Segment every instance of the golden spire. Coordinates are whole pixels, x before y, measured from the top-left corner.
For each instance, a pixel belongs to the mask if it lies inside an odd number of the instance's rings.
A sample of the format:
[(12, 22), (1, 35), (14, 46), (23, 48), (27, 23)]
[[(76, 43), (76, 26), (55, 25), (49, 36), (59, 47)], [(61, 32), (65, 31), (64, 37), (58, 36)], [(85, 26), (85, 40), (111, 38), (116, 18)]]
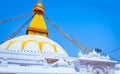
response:
[(38, 1), (38, 2), (33, 9), (34, 15), (35, 15), (32, 20), (27, 30), (27, 34), (30, 35), (36, 35), (47, 36), (48, 34), (48, 32), (46, 24), (43, 17), (44, 11), (44, 7), (41, 2), (41, 0)]

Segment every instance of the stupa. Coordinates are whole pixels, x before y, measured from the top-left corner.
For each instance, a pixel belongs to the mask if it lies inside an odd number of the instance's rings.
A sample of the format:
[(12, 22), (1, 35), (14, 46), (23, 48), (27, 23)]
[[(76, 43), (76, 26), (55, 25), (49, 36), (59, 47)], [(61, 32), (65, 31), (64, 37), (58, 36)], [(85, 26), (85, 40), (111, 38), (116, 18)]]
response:
[(15, 38), (9, 40), (0, 45), (0, 74), (114, 74), (116, 73), (115, 66), (118, 63), (115, 61), (111, 61), (109, 57), (107, 56), (102, 56), (94, 51), (89, 53), (90, 54), (85, 55), (81, 53), (78, 54), (78, 57), (72, 57), (68, 56), (68, 55), (64, 48), (62, 48), (59, 44), (52, 40), (48, 37), (49, 32), (47, 28), (46, 24), (43, 17), (44, 13), (44, 7), (41, 2), (38, 2), (33, 9), (34, 15), (34, 16), (29, 26), (26, 31), (26, 35), (19, 36)]

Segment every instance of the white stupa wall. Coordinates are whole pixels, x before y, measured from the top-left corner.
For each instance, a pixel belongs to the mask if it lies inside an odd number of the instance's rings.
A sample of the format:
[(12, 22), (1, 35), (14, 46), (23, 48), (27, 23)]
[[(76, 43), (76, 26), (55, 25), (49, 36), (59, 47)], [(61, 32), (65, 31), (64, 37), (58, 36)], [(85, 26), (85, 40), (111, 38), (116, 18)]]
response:
[(115, 74), (115, 65), (118, 63), (115, 61), (111, 61), (108, 55), (106, 56), (101, 56), (98, 52), (97, 54), (94, 50), (93, 52), (88, 53), (90, 54), (84, 55), (80, 52), (78, 55), (79, 57), (77, 60), (76, 58), (74, 62), (75, 66), (75, 69), (81, 74), (97, 74), (95, 73), (102, 74)]

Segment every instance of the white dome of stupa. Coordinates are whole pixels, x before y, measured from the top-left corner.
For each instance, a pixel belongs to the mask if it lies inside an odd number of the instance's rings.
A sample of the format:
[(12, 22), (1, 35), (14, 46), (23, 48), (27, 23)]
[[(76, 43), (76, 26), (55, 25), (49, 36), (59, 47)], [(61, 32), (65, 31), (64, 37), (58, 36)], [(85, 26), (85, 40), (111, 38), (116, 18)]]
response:
[(30, 54), (34, 55), (45, 54), (52, 57), (55, 55), (56, 56), (68, 57), (68, 56), (65, 50), (58, 44), (52, 40), (48, 38), (43, 36), (31, 35), (22, 35), (24, 36), (17, 37), (7, 41), (1, 45), (0, 46), (0, 51), (7, 52), (17, 53), (17, 54), (22, 52), (23, 53), (24, 51), (24, 54)]

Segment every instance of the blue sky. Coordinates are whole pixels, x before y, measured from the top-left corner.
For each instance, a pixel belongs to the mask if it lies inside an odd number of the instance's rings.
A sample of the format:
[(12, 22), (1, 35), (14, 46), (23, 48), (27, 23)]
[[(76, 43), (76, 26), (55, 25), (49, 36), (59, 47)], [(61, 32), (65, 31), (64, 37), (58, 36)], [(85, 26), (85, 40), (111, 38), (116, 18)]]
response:
[[(120, 48), (120, 5), (120, 1), (118, 0), (43, 0), (44, 8), (45, 6), (45, 11), (46, 15), (50, 17), (53, 21), (67, 33), (72, 37), (90, 49), (95, 48), (99, 48), (103, 50), (103, 53), (105, 53), (115, 49)], [(33, 7), (37, 1), (38, 0), (1, 0), (0, 3), (0, 19), (4, 19), (8, 18), (13, 17), (31, 12)], [(75, 57), (76, 57), (78, 52), (79, 52), (79, 48), (73, 44), (69, 41), (51, 26), (48, 21), (46, 21), (50, 34), (50, 38), (57, 42), (63, 47), (64, 47), (70, 56)], [(1, 42), (6, 39), (6, 38), (23, 24), (29, 17), (26, 17), (15, 21), (7, 22), (9, 23), (0, 24), (0, 42)], [(120, 58), (120, 53), (119, 55), (120, 50), (115, 51), (117, 52), (109, 53), (110, 57), (111, 56), (118, 59)], [(24, 30), (20, 32), (17, 36), (19, 36), (25, 34), (26, 27)]]

